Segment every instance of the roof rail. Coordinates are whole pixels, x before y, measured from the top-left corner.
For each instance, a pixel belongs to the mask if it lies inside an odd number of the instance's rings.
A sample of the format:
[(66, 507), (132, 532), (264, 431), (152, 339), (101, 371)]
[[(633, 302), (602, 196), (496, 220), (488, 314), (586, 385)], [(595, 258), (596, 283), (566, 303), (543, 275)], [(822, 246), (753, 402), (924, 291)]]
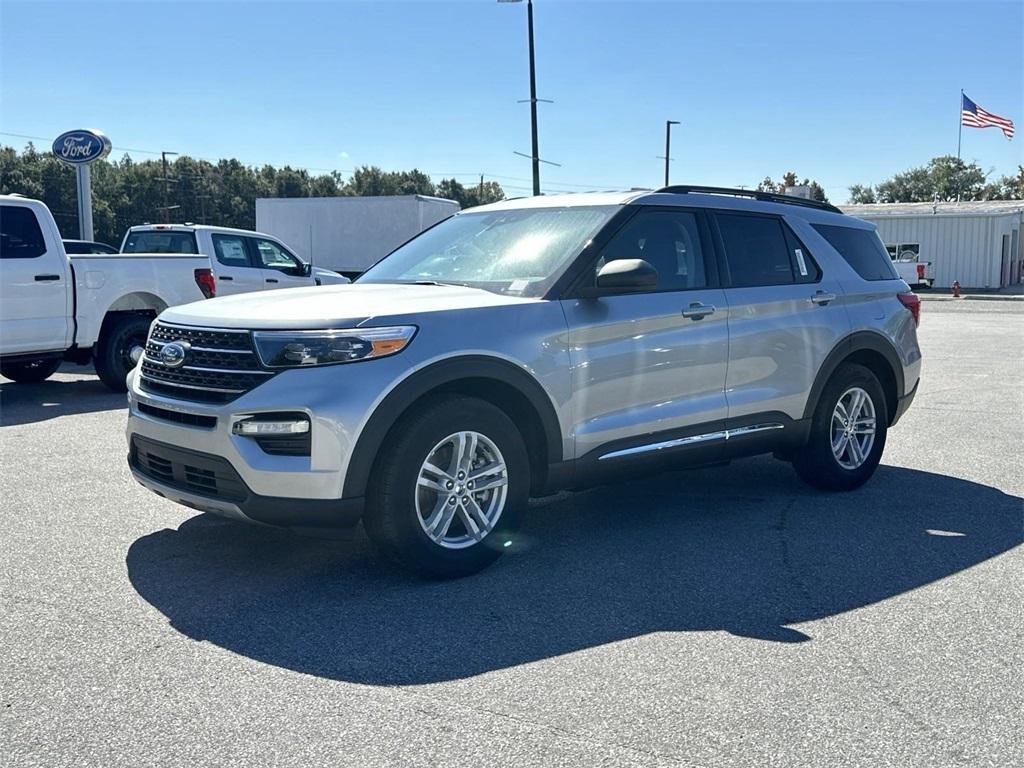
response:
[(708, 186), (680, 185), (673, 185), (657, 189), (655, 192), (660, 193), (687, 194), (691, 193), (714, 194), (753, 198), (760, 201), (778, 203), (809, 207), (841, 214), (841, 210), (829, 203), (787, 195), (753, 190)]

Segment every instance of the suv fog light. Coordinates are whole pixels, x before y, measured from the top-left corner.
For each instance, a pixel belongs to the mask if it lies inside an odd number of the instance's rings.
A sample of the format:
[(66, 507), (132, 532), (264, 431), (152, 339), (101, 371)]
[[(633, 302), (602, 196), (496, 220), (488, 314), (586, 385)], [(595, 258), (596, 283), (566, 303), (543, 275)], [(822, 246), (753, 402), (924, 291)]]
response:
[(250, 418), (233, 423), (233, 430), (235, 434), (257, 437), (282, 436), (308, 433), (310, 429), (310, 423), (308, 419), (267, 420), (259, 420)]

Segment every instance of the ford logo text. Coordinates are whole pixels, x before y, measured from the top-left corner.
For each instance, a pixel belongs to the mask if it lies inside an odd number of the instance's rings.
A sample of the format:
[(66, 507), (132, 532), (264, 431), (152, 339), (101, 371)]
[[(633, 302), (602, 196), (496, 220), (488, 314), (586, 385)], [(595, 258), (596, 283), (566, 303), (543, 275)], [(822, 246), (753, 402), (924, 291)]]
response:
[(188, 342), (172, 342), (165, 345), (160, 354), (160, 360), (166, 367), (173, 368), (181, 367), (185, 363), (189, 347)]
[(60, 160), (71, 165), (82, 165), (94, 162), (107, 156), (111, 150), (111, 142), (103, 133), (93, 130), (77, 130), (67, 132), (57, 137), (52, 146), (53, 153)]

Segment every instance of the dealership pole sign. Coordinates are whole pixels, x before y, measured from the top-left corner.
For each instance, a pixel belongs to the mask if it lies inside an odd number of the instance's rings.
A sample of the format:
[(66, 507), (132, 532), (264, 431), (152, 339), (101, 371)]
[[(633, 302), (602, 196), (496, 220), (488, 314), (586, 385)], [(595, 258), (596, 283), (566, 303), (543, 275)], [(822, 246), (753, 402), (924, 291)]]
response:
[(80, 238), (84, 240), (93, 240), (93, 232), (91, 198), (91, 177), (89, 165), (106, 157), (112, 149), (110, 140), (102, 132), (95, 130), (76, 130), (63, 133), (53, 142), (52, 151), (58, 159), (76, 168), (78, 211)]

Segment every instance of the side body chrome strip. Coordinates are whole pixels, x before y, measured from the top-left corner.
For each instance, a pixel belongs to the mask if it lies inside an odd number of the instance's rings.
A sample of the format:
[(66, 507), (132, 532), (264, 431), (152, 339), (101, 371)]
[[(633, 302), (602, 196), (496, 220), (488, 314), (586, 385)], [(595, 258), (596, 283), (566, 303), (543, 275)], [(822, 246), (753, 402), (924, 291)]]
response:
[(758, 432), (784, 429), (784, 425), (780, 423), (766, 423), (713, 432), (633, 447), (610, 452), (599, 457), (600, 461), (662, 450), (695, 444), (719, 440), (725, 441), (737, 437)]

